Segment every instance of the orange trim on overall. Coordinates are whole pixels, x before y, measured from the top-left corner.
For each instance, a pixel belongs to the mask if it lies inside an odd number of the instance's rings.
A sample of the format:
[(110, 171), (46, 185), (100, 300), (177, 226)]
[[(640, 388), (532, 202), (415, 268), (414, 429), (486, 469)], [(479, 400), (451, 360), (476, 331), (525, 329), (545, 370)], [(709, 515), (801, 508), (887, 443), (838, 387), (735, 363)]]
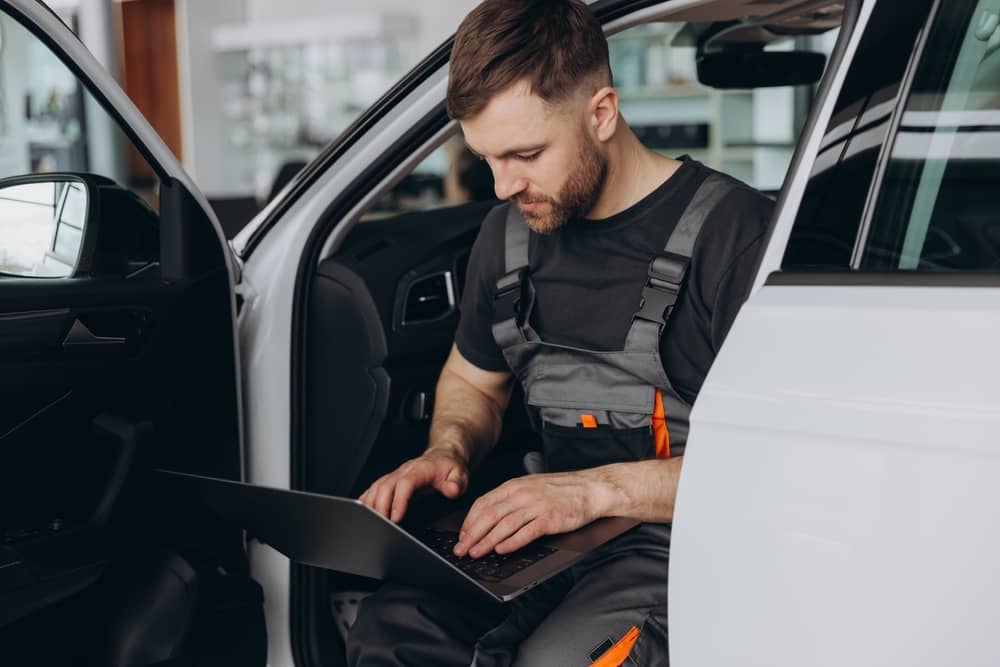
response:
[(658, 387), (655, 391), (654, 408), (652, 418), (652, 425), (657, 458), (670, 458), (670, 438), (665, 416), (665, 410), (663, 404), (661, 391)]
[(598, 428), (598, 423), (596, 419), (593, 415), (589, 414), (581, 414), (581, 422), (583, 427), (589, 429), (594, 429)]
[(641, 630), (636, 626), (632, 626), (626, 634), (597, 660), (591, 663), (591, 667), (620, 667), (628, 657), (633, 647), (639, 636)]

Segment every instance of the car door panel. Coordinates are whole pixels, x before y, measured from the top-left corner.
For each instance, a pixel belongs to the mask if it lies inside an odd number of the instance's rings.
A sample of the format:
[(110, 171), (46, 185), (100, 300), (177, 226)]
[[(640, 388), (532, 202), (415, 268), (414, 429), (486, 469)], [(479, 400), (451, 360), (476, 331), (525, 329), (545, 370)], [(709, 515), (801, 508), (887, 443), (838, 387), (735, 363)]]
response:
[[(0, 276), (0, 545), (0, 662), (16, 664), (149, 664), (155, 654), (176, 664), (265, 664), (266, 648), (261, 589), (249, 576), (242, 531), (209, 514), (192, 498), (180, 498), (152, 482), (149, 473), (158, 466), (239, 479), (242, 475), (240, 403), (235, 334), (234, 263), (209, 206), (176, 161), (107, 72), (46, 6), (29, 0), (1, 0), (7, 33), (18, 29), (19, 49), (34, 39), (52, 67), (65, 66), (95, 103), (88, 111), (88, 124), (104, 121), (134, 143), (156, 174), (158, 211), (101, 174), (55, 175), (58, 180), (80, 179), (98, 188), (87, 201), (102, 204), (85, 223), (81, 255), (94, 252), (73, 276), (62, 278)], [(156, 641), (156, 628), (182, 628), (184, 632), (165, 633)], [(36, 176), (24, 182), (42, 183), (48, 176)], [(144, 647), (157, 649), (141, 658)], [(143, 209), (138, 219), (128, 212)]]
[[(60, 452), (45, 448), (50, 460), (73, 464), (75, 473), (64, 477), (32, 476), (39, 468), (23, 458), (14, 465), (4, 465), (4, 477), (19, 471), (25, 476), (13, 481), (4, 479), (4, 500), (11, 503), (14, 499), (5, 496), (15, 495), (20, 507), (32, 509), (26, 513), (8, 512), (5, 518), (0, 585), (0, 627), (67, 598), (95, 582), (103, 572), (112, 555), (114, 542), (120, 538), (114, 531), (115, 509), (132, 471), (139, 450), (149, 446), (150, 427), (148, 423), (132, 424), (108, 414), (101, 414), (92, 421), (92, 438), (77, 438), (70, 445), (78, 450), (75, 456), (59, 456)], [(44, 448), (45, 440), (32, 436), (30, 443)], [(8, 455), (7, 442), (0, 442)]]
[[(879, 665), (996, 664), (1000, 649), (991, 630), (1000, 583), (990, 557), (1000, 544), (992, 525), (1000, 503), (996, 491), (1000, 356), (996, 355), (1000, 278), (995, 271), (944, 272), (928, 261), (915, 270), (866, 271), (861, 250), (877, 249), (884, 263), (886, 246), (869, 232), (884, 189), (900, 186), (884, 175), (892, 160), (905, 160), (920, 173), (923, 156), (893, 152), (892, 140), (906, 131), (907, 98), (933, 109), (938, 97), (927, 92), (908, 98), (927, 40), (938, 17), (957, 22), (974, 3), (906, 3), (885, 0), (870, 4), (837, 106), (856, 111), (838, 138), (835, 114), (824, 134), (825, 145), (846, 147), (834, 161), (822, 163), (824, 147), (807, 156), (794, 179), (807, 182), (802, 203), (788, 199), (777, 227), (794, 223), (788, 240), (775, 234), (758, 281), (763, 282), (740, 311), (698, 398), (678, 497), (671, 565), (671, 660), (679, 665)], [(996, 214), (988, 193), (967, 179), (961, 209)], [(960, 256), (973, 264), (993, 248), (970, 233), (959, 244), (973, 246)], [(947, 49), (926, 50), (936, 72), (951, 70)], [(952, 190), (936, 201), (947, 212), (956, 209)], [(957, 161), (988, 170), (999, 158)], [(860, 140), (865, 149), (850, 151), (851, 143)]]
[[(22, 354), (33, 356), (50, 352), (57, 348), (60, 342), (59, 337), (69, 329), (70, 309), (58, 309), (11, 313), (0, 315), (0, 354)], [(0, 431), (4, 430), (0, 425)]]
[[(981, 560), (1000, 546), (991, 526), (995, 512), (997, 405), (998, 357), (983, 357), (980, 351), (994, 346), (1000, 299), (995, 289), (898, 288), (889, 294), (867, 287), (829, 286), (818, 289), (798, 286), (767, 286), (756, 294), (732, 330), (698, 402), (698, 439), (687, 455), (679, 507), (671, 587), (678, 612), (671, 627), (675, 657), (700, 666), (730, 664), (736, 650), (749, 665), (935, 664), (955, 658), (950, 647), (960, 644), (972, 655), (997, 655), (984, 624), (993, 623), (992, 602), (1000, 592), (998, 580), (959, 574), (993, 570)], [(916, 641), (912, 631), (926, 626), (959, 642)], [(708, 627), (726, 635), (733, 645), (694, 643)], [(955, 340), (956, 326), (963, 332), (960, 345), (949, 346), (947, 354), (927, 354), (944, 340)], [(928, 306), (946, 315), (928, 320)]]
[[(41, 285), (25, 280), (23, 287), (5, 282), (0, 306), (15, 310), (0, 318), (0, 353), (5, 371), (0, 400), (6, 406), (0, 439), (0, 504), (6, 508), (3, 514), (4, 541), (11, 553), (12, 571), (31, 572), (33, 579), (23, 585), (2, 588), (0, 625), (66, 597), (95, 580), (112, 554), (115, 538), (109, 525), (122, 488), (138, 460), (149, 466), (151, 451), (136, 459), (136, 448), (149, 450), (153, 444), (152, 423), (162, 421), (160, 404), (169, 379), (162, 364), (166, 345), (156, 326), (171, 319), (179, 289), (142, 281), (95, 292), (94, 283), (81, 279), (64, 284), (56, 280)], [(86, 327), (88, 339), (73, 345), (74, 328)], [(29, 303), (39, 307), (35, 312), (20, 310)]]

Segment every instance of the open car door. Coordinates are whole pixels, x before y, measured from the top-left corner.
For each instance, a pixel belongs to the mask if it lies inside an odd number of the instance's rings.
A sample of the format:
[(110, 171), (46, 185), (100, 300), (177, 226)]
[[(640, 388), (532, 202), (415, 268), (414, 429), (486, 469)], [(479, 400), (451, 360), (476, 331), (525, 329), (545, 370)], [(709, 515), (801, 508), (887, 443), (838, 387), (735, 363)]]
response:
[(1000, 4), (994, 0), (848, 2), (845, 25), (823, 96), (787, 181), (755, 290), (740, 312), (706, 380), (694, 412), (678, 500), (671, 555), (671, 663), (686, 667), (888, 665), (996, 665), (1000, 659), (996, 626), (1000, 580), (994, 556), (1000, 548), (998, 475), (1000, 282), (1000, 232), (995, 194), (1000, 158), (995, 125), (1000, 109)]
[[(243, 535), (157, 487), (152, 470), (159, 467), (234, 479), (241, 479), (241, 417), (235, 333), (234, 264), (211, 209), (172, 155), (105, 70), (54, 13), (37, 0), (0, 0), (0, 79), (3, 116), (0, 120), (0, 508), (0, 662), (7, 664), (193, 665), (210, 664), (264, 665), (267, 653), (261, 590), (248, 574)], [(133, 149), (150, 165), (155, 181), (128, 187), (124, 151)]]

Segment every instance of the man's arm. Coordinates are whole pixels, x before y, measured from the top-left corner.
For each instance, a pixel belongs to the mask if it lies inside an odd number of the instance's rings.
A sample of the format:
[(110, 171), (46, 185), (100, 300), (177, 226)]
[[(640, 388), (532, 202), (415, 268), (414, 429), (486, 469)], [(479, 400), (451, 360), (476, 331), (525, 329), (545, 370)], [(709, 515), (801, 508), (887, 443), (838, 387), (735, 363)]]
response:
[(582, 471), (581, 474), (592, 482), (597, 517), (622, 516), (647, 522), (670, 523), (673, 519), (676, 495), (683, 459), (683, 455), (665, 459), (613, 464)]
[(428, 448), (421, 456), (406, 462), (396, 470), (379, 479), (361, 495), (360, 501), (396, 522), (401, 521), (414, 492), (431, 486), (447, 497), (454, 498), (464, 493), (468, 485), (470, 471), (486, 456), (499, 439), (504, 411), (509, 403), (512, 386), (512, 375), (508, 372), (494, 372), (480, 369), (464, 358), (454, 345), (438, 380)]
[(472, 506), (462, 527), (455, 553), (460, 556), (480, 557), (492, 551), (503, 554), (517, 550), (544, 535), (569, 532), (605, 516), (622, 516), (648, 522), (672, 522), (677, 488), (683, 457), (614, 464), (573, 472), (532, 475), (511, 480), (479, 498)]
[(442, 371), (436, 391), (434, 412), (430, 431), (428, 452), (448, 452), (465, 460), (470, 470), (475, 468), (496, 444), (501, 434), (503, 415), (510, 399), (512, 388), (512, 374), (508, 372), (494, 372), (480, 369), (465, 358), (454, 344)]

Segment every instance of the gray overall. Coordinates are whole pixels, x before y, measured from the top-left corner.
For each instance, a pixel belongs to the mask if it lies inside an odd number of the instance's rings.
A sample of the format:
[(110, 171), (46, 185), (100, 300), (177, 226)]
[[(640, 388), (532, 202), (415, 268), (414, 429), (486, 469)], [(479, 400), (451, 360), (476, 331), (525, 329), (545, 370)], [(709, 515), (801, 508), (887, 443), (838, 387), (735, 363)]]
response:
[[(732, 188), (735, 181), (714, 173), (702, 183), (669, 238), (664, 251), (654, 256), (622, 351), (595, 351), (544, 342), (531, 325), (534, 291), (528, 269), (530, 231), (514, 204), (508, 206), (505, 243), (505, 275), (497, 281), (493, 333), (511, 369), (523, 386), (528, 414), (543, 443), (543, 459), (548, 473), (658, 457), (653, 417), (659, 396), (669, 425), (668, 447), (660, 443), (659, 457), (682, 455), (687, 437), (690, 405), (675, 392), (664, 371), (659, 352), (660, 336), (682, 289), (696, 238), (710, 212)], [(626, 665), (657, 666), (668, 665), (666, 615), (670, 525), (645, 523), (590, 554), (581, 562), (509, 604), (505, 615), (452, 609), (450, 603), (404, 586), (388, 585), (363, 602), (348, 644), (351, 665), (414, 665), (582, 667), (590, 664), (634, 625), (641, 630)]]

